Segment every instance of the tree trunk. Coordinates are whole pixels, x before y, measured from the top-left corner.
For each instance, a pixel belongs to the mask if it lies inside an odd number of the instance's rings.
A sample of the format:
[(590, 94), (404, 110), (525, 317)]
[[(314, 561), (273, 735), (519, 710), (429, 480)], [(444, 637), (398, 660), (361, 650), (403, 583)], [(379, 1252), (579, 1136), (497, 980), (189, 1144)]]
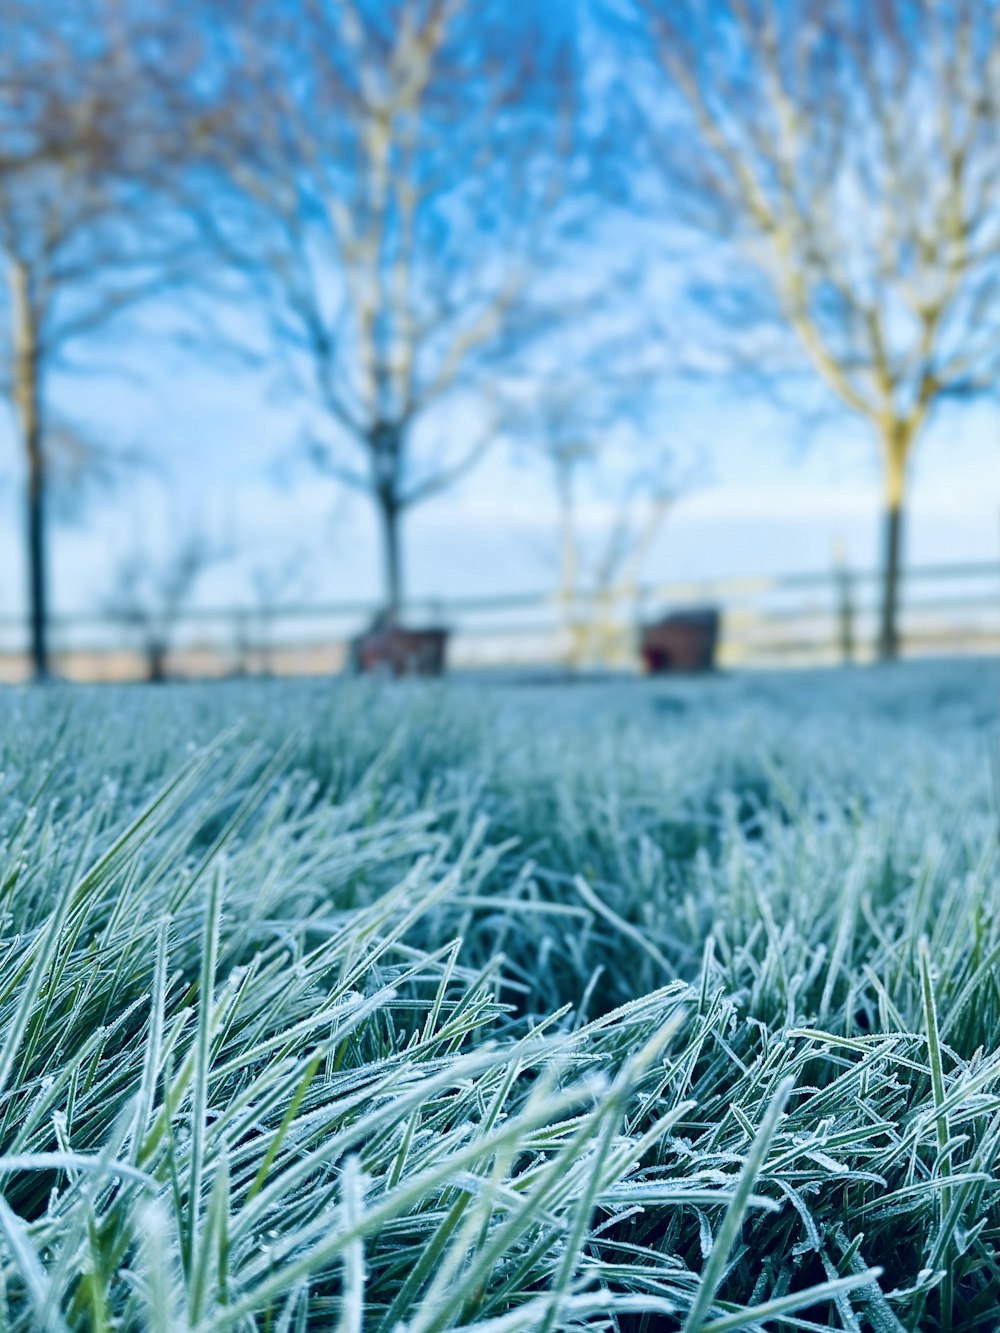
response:
[(897, 658), (899, 645), (898, 624), (898, 603), (902, 521), (902, 504), (887, 503), (883, 518), (884, 528), (883, 589), (878, 654), (881, 661), (889, 661)]
[(400, 524), (402, 509), (394, 493), (386, 489), (380, 489), (376, 496), (380, 523), (383, 554), (384, 588), (383, 616), (386, 623), (394, 625), (399, 622), (402, 606), (402, 588)]
[(29, 473), (26, 521), (27, 525), (31, 659), (36, 680), (43, 681), (49, 677), (47, 583), (46, 560), (44, 471), (40, 453), (40, 438), (28, 441), (29, 461)]
[(157, 684), (165, 682), (167, 678), (166, 664), (167, 656), (167, 643), (158, 639), (151, 639), (146, 646), (147, 668), (147, 682)]
[(899, 644), (898, 616), (900, 578), (902, 559), (903, 514), (907, 463), (910, 435), (898, 425), (886, 432), (885, 446), (886, 458), (886, 491), (883, 524), (884, 535), (882, 581), (882, 601), (878, 651), (879, 661), (892, 661), (898, 656)]
[(11, 271), (11, 288), (14, 322), (14, 399), (24, 447), (27, 472), (26, 517), (26, 533), (31, 660), (36, 680), (43, 681), (49, 676), (45, 492), (46, 482), (43, 451), (39, 355), (36, 321), (31, 296), (29, 276), (23, 264), (15, 263)]

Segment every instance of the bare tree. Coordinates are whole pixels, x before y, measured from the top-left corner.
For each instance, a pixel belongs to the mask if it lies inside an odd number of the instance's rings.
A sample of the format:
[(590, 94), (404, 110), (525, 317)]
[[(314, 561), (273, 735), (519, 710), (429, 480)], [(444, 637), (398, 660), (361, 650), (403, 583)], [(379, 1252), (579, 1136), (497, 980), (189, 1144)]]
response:
[(254, 595), (259, 667), (263, 674), (272, 675), (274, 666), (274, 621), (283, 604), (293, 594), (300, 596), (311, 585), (313, 562), (310, 553), (304, 546), (289, 552), (281, 562), (255, 563), (251, 570), (251, 583)]
[(164, 558), (158, 559), (138, 544), (119, 565), (114, 586), (105, 603), (105, 610), (112, 619), (137, 633), (146, 662), (146, 677), (149, 682), (158, 683), (167, 679), (168, 656), (179, 619), (185, 610), (200, 578), (207, 568), (230, 555), (229, 547), (212, 541), (200, 530), (192, 530), (186, 534)]
[(581, 522), (579, 504), (580, 475), (587, 467), (600, 471), (600, 445), (585, 446), (581, 440), (580, 447), (551, 447), (548, 452), (553, 472), (559, 512), (560, 597), (569, 634), (569, 664), (575, 667), (593, 658), (612, 665), (631, 658), (632, 646), (629, 640), (638, 609), (642, 568), (677, 493), (666, 460), (613, 488), (611, 516), (597, 540), (588, 541)]
[[(654, 130), (652, 160), (668, 174), (672, 206), (733, 241), (766, 281), (754, 297), (750, 314), (757, 321), (772, 309), (841, 404), (870, 424), (879, 441), (884, 479), (884, 573), (879, 648), (884, 659), (896, 655), (903, 513), (912, 448), (935, 408), (947, 398), (996, 390), (1000, 364), (1000, 9), (994, 0), (729, 0), (709, 5), (690, 0), (635, 0), (656, 77), (642, 102)], [(727, 316), (747, 319), (749, 311), (730, 302)]]
[[(108, 455), (49, 404), (49, 379), (69, 351), (165, 284), (170, 261), (185, 250), (174, 231), (152, 246), (154, 216), (150, 207), (152, 178), (164, 171), (182, 136), (161, 94), (171, 81), (147, 78), (145, 46), (152, 42), (155, 7), (145, 6), (143, 22), (134, 21), (127, 5), (106, 0), (38, 5), (29, 0), (4, 0), (0, 8), (0, 261), (7, 272), (0, 293), (0, 394), (10, 402), (26, 470), (26, 535), (32, 660), (37, 678), (48, 675), (48, 495), (61, 445), (77, 474)], [(156, 59), (167, 61), (162, 44), (156, 46)]]
[(230, 89), (234, 134), (224, 163), (232, 207), (203, 212), (203, 225), (232, 265), (253, 278), (279, 343), (299, 372), (323, 423), (309, 439), (312, 458), (327, 474), (370, 495), (380, 524), (387, 617), (396, 619), (404, 596), (400, 520), (411, 507), (441, 493), (474, 466), (495, 436), (486, 369), (530, 334), (547, 221), (563, 166), (555, 143), (563, 88), (551, 25), (493, 0), (332, 0), (324, 4), (303, 1), (261, 9), (237, 34), (238, 55)]
[[(629, 656), (626, 644), (638, 607), (641, 570), (671, 505), (683, 487), (675, 453), (646, 418), (652, 405), (648, 386), (658, 383), (657, 371), (632, 347), (622, 364), (622, 348), (603, 343), (598, 358), (602, 371), (591, 365), (589, 374), (549, 372), (519, 385), (505, 412), (505, 432), (543, 461), (549, 473), (557, 507), (557, 595), (567, 639), (567, 666), (576, 667), (591, 659), (609, 663)], [(600, 499), (601, 516), (596, 525), (583, 519), (580, 500), (585, 489)]]

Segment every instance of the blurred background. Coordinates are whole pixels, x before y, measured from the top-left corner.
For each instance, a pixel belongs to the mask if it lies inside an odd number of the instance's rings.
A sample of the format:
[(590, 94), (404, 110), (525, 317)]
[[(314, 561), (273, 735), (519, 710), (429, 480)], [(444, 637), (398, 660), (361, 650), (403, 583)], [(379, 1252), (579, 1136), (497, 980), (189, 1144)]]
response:
[(438, 669), (578, 673), (861, 661), (1000, 651), (1000, 5), (994, 0), (116, 0), (0, 1), (0, 679), (116, 679)]

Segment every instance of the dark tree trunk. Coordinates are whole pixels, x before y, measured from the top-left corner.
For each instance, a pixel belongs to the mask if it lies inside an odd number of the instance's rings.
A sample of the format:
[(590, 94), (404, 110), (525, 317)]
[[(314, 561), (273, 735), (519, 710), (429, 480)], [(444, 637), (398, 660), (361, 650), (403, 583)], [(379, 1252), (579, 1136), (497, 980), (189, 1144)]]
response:
[(28, 441), (29, 469), (26, 522), (27, 530), (30, 636), (32, 666), (36, 680), (45, 681), (49, 675), (48, 638), (47, 572), (46, 563), (44, 466), (41, 456), (41, 442), (36, 430), (36, 439)]
[(882, 602), (878, 654), (880, 661), (892, 661), (898, 656), (899, 642), (898, 619), (903, 509), (900, 499), (889, 499), (884, 514), (884, 541)]
[(381, 419), (374, 423), (367, 437), (372, 469), (372, 497), (377, 507), (383, 563), (383, 602), (380, 619), (388, 625), (398, 625), (402, 608), (402, 562), (400, 528), (404, 504), (401, 498), (402, 463), (405, 443), (405, 428), (398, 421)]
[(146, 644), (147, 672), (147, 683), (156, 684), (165, 682), (167, 678), (166, 664), (167, 658), (167, 644), (160, 640), (151, 640)]
[(402, 509), (394, 495), (386, 491), (380, 491), (377, 497), (383, 553), (384, 597), (384, 617), (387, 623), (395, 624), (399, 622), (402, 605), (402, 571), (401, 536), (400, 532)]
[(898, 656), (899, 644), (898, 611), (902, 558), (903, 516), (908, 458), (915, 428), (912, 422), (891, 421), (883, 429), (883, 444), (885, 475), (885, 493), (882, 583), (882, 601), (878, 649), (879, 661), (892, 661)]
[(36, 311), (29, 272), (23, 264), (14, 262), (10, 274), (14, 329), (14, 397), (25, 453), (27, 476), (26, 512), (26, 543), (31, 661), (36, 680), (45, 680), (49, 674), (47, 631), (48, 627), (45, 493), (46, 489), (40, 383), (40, 359)]

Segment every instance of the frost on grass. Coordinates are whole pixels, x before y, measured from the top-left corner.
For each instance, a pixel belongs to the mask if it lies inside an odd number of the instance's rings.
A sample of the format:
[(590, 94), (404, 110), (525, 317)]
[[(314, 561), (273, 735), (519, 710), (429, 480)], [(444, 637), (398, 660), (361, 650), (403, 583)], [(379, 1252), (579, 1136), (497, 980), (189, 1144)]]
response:
[(964, 1329), (992, 1327), (1000, 1297), (1000, 1018), (994, 670), (973, 664), (872, 674), (553, 690), (368, 690), (313, 684), (10, 695), (0, 741), (0, 1327), (12, 1330), (491, 1330)]

